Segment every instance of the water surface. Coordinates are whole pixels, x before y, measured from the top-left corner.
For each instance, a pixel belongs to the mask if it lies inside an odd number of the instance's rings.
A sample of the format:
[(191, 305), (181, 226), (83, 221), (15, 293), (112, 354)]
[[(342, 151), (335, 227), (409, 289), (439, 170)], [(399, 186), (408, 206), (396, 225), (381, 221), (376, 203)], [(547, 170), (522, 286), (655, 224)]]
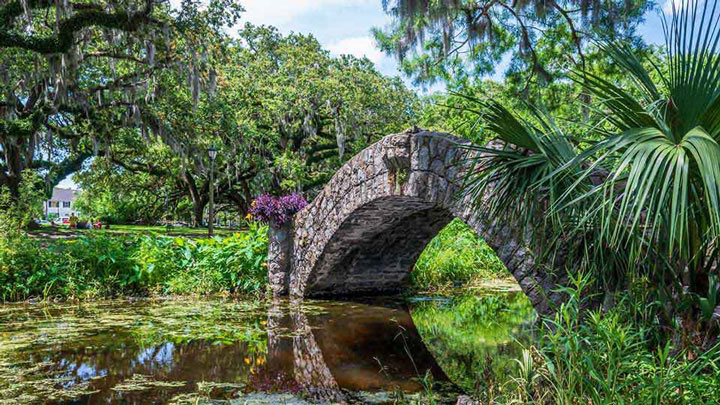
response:
[(528, 339), (534, 312), (524, 296), (512, 291), (455, 298), (396, 300), (372, 298), (357, 302), (311, 301), (295, 304), (285, 301), (270, 302), (217, 299), (184, 299), (112, 301), (78, 305), (9, 304), (0, 306), (0, 401), (23, 403), (193, 403), (211, 400), (255, 401), (261, 403), (336, 401), (355, 403), (386, 403), (401, 399), (434, 395), (441, 401), (451, 401), (460, 393), (502, 390), (502, 379), (514, 372), (512, 359), (518, 356), (520, 344)]

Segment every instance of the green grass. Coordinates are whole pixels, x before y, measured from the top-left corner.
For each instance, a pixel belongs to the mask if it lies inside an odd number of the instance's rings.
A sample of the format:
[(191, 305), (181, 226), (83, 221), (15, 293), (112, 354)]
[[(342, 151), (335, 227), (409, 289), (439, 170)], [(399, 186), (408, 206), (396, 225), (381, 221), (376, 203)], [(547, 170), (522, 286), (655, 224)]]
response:
[[(207, 237), (208, 233), (207, 228), (174, 227), (169, 229), (163, 226), (123, 225), (111, 225), (110, 229), (95, 230), (81, 229), (70, 229), (66, 226), (54, 227), (43, 225), (38, 229), (30, 231), (29, 234), (36, 238), (45, 239), (70, 239), (89, 234), (100, 234), (125, 236), (142, 235), (152, 235), (179, 236), (193, 238), (200, 238)], [(233, 235), (235, 233), (243, 231), (243, 229), (215, 228), (214, 234), (221, 237)]]
[(468, 225), (458, 219), (454, 219), (430, 242), (419, 258), (411, 275), (413, 286), (419, 290), (429, 292), (446, 292), (454, 288), (471, 288), (476, 285), (483, 284), (489, 280), (507, 279), (512, 277), (495, 253)]
[(544, 317), (538, 332), (539, 341), (529, 347), (518, 361), (517, 373), (505, 402), (573, 404), (577, 403), (610, 404), (715, 404), (720, 396), (720, 344), (705, 352), (682, 348), (672, 341), (653, 342), (660, 326), (652, 317), (646, 320), (637, 317), (638, 313), (654, 311), (644, 295), (648, 288), (647, 280), (637, 281), (630, 291), (619, 292), (618, 305), (608, 310), (585, 311), (587, 294), (583, 293), (591, 283), (588, 274), (572, 278), (572, 285), (563, 289), (569, 300), (558, 307), (554, 317)]

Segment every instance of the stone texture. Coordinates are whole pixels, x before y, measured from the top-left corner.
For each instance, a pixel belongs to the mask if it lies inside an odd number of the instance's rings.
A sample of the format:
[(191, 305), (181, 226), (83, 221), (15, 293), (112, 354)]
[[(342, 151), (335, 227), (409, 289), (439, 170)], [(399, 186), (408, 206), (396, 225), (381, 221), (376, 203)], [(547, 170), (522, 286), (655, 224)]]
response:
[(270, 227), (269, 232), (268, 265), (268, 272), (269, 284), (275, 296), (287, 295), (289, 291), (289, 273), (291, 266), (291, 262), (293, 243), (293, 239), (292, 235), (293, 229), (292, 223), (289, 223), (279, 229)]
[(469, 143), (451, 135), (417, 130), (388, 136), (359, 153), (337, 172), (311, 204), (295, 216), (292, 229), (272, 232), (268, 269), (274, 292), (278, 295), (289, 293), (292, 297), (351, 295), (398, 292), (403, 288), (417, 259), (429, 241), (454, 217), (460, 218), (473, 228), (498, 254), (540, 313), (548, 313), (551, 303), (562, 300), (553, 289), (567, 278), (564, 274), (549, 274), (542, 265), (536, 263), (526, 236), (517, 234), (515, 224), (499, 224), (483, 214), (482, 203), (477, 208), (466, 198), (459, 197), (458, 193), (476, 154), (462, 147)]

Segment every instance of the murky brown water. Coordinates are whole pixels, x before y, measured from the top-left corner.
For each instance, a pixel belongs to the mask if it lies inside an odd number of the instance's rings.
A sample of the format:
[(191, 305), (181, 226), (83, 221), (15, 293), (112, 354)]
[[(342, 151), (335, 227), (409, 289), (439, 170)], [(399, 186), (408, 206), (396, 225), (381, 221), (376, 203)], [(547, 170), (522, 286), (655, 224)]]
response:
[[(430, 390), (451, 395), (462, 390), (457, 374), (468, 374), (454, 366), (447, 374), (435, 355), (447, 362), (455, 350), (442, 330), (434, 330), (428, 325), (439, 323), (455, 305), (444, 300), (441, 306), (374, 299), (366, 303), (307, 301), (298, 306), (285, 301), (264, 303), (211, 300), (174, 299), (155, 301), (117, 301), (83, 305), (0, 305), (0, 399), (17, 403), (195, 403), (212, 399), (223, 400), (255, 398), (258, 403), (334, 401), (386, 403), (408, 395), (422, 395)], [(411, 314), (415, 309), (430, 344), (426, 346)], [(508, 343), (501, 338), (493, 347)], [(517, 334), (510, 329), (506, 336)]]

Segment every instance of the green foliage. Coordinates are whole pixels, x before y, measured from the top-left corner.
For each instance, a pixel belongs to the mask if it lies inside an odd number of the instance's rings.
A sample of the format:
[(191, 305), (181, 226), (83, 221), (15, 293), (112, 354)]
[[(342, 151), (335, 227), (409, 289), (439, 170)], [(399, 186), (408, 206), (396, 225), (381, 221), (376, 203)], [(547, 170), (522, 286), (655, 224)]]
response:
[(216, 293), (226, 291), (233, 293), (254, 293), (262, 291), (266, 284), (267, 273), (266, 266), (268, 241), (267, 236), (267, 227), (252, 222), (249, 230), (241, 234), (236, 234), (231, 237), (195, 240), (182, 238), (166, 239), (148, 236), (141, 238), (141, 246), (134, 257), (137, 263), (136, 270), (141, 283), (155, 289), (159, 289), (161, 293), (186, 294)]
[(632, 315), (644, 310), (648, 303), (630, 294), (623, 296), (621, 304), (607, 312), (594, 311), (583, 313), (582, 308), (587, 304), (584, 292), (589, 285), (589, 275), (573, 278), (573, 285), (565, 290), (569, 297), (568, 301), (560, 306), (553, 318), (544, 319), (539, 343), (527, 349), (518, 365), (518, 374), (508, 397), (524, 403), (549, 403), (568, 404), (580, 402), (605, 403), (650, 403), (654, 404), (689, 403), (712, 403), (720, 396), (720, 345), (699, 355), (691, 352), (680, 351), (669, 342), (652, 349), (647, 345), (647, 337), (653, 335), (657, 324), (637, 321)]
[[(700, 4), (686, 2), (682, 10), (673, 14), (666, 31), (666, 53), (656, 61), (644, 62), (627, 43), (604, 43), (599, 46), (631, 80), (616, 82), (589, 70), (578, 71), (573, 77), (598, 103), (598, 107), (605, 116), (603, 121), (582, 131), (559, 124), (538, 108), (529, 108), (531, 114), (515, 114), (496, 100), (479, 102), (488, 130), (496, 135), (505, 148), (473, 148), (484, 154), (476, 159), (477, 169), (470, 177), (466, 191), (489, 210), (488, 215), (518, 224), (533, 234), (538, 251), (544, 252), (547, 259), (564, 256), (566, 263), (552, 263), (594, 271), (599, 289), (624, 289), (628, 279), (638, 275), (648, 275), (658, 296), (670, 304), (658, 315), (668, 327), (679, 318), (686, 319), (682, 340), (708, 348), (715, 340), (717, 325), (708, 321), (709, 307), (719, 292), (711, 277), (716, 273), (720, 232), (720, 74), (718, 67), (720, 34), (717, 16), (717, 1)], [(487, 194), (489, 201), (480, 201)]]
[(0, 186), (0, 238), (16, 236), (20, 229), (28, 226), (37, 218), (42, 217), (43, 211), (43, 202), (45, 199), (43, 192), (42, 181), (35, 173), (30, 170), (25, 170), (22, 174), (19, 186), (19, 195), (14, 198), (8, 188)]
[(83, 298), (87, 296), (111, 296), (123, 290), (127, 292), (136, 292), (138, 286), (132, 282), (131, 265), (127, 257), (125, 239), (105, 236), (88, 236), (88, 237), (45, 246), (31, 239), (23, 237), (15, 239), (12, 244), (0, 249), (0, 297), (4, 300), (19, 300), (31, 297), (42, 297)]
[[(166, 2), (151, 0), (136, 3), (96, 0), (78, 5), (66, 2), (11, 0), (0, 4), (0, 96), (3, 100), (0, 107), (0, 186), (7, 186), (16, 197), (21, 173), (27, 169), (35, 171), (51, 186), (82, 167), (87, 158), (100, 153), (100, 142), (107, 161), (112, 161), (110, 145), (121, 128), (133, 127), (146, 118), (145, 107), (155, 102), (157, 82), (169, 71), (191, 73), (195, 76), (193, 89), (199, 91), (197, 76), (210, 73), (205, 52), (224, 35), (224, 30), (236, 23), (242, 10), (239, 2), (232, 0), (212, 0), (203, 4), (195, 1), (183, 1), (173, 7)], [(200, 66), (197, 55), (202, 52), (204, 63)]]
[(555, 80), (565, 78), (567, 66), (583, 66), (605, 56), (588, 40), (595, 36), (606, 38), (625, 38), (641, 45), (636, 38), (636, 28), (643, 20), (644, 13), (655, 4), (650, 1), (603, 1), (591, 5), (567, 0), (549, 2), (539, 1), (525, 1), (521, 2), (466, 0), (445, 1), (427, 0), (384, 0), (385, 12), (392, 18), (390, 26), (374, 30), (375, 39), (386, 53), (399, 58), (403, 72), (420, 84), (431, 84), (438, 81), (474, 78), (493, 73), (505, 56), (509, 59), (508, 79), (518, 83), (520, 92), (524, 93), (533, 81), (545, 85)]
[(493, 250), (467, 225), (459, 219), (454, 219), (429, 243), (419, 258), (411, 274), (413, 286), (418, 289), (428, 291), (441, 291), (460, 286), (467, 287), (488, 279), (507, 278), (509, 274), (503, 263), (499, 259)]
[(75, 203), (76, 209), (85, 215), (100, 219), (104, 224), (154, 223), (161, 219), (163, 211), (170, 211), (172, 207), (167, 206), (167, 196), (169, 191), (164, 181), (142, 173), (119, 172), (114, 170), (108, 170), (104, 162), (96, 160), (89, 170), (85, 170), (74, 175), (73, 180), (81, 186), (82, 191)]
[[(283, 194), (298, 191), (313, 194), (353, 155), (386, 134), (399, 132), (410, 127), (414, 116), (417, 98), (398, 78), (388, 78), (379, 73), (370, 61), (349, 56), (333, 57), (313, 36), (294, 33), (284, 36), (275, 27), (246, 25), (239, 30), (237, 39), (222, 37), (207, 47), (208, 60), (199, 61), (201, 66), (212, 63), (211, 75), (192, 76), (211, 91), (198, 94), (193, 86), (186, 86), (187, 72), (166, 72), (157, 83), (158, 99), (142, 111), (143, 121), (139, 128), (127, 127), (114, 133), (112, 157), (96, 160), (75, 179), (97, 199), (104, 192), (131, 206), (126, 211), (118, 201), (96, 201), (111, 206), (112, 210), (149, 218), (170, 215), (183, 216), (188, 205), (192, 206), (193, 225), (200, 226), (209, 199), (210, 181), (210, 163), (207, 151), (212, 144), (218, 151), (213, 170), (216, 208), (245, 216), (253, 198), (262, 193)], [(177, 46), (182, 49), (187, 45), (178, 39)]]
[(159, 293), (164, 294), (262, 293), (266, 284), (267, 227), (252, 224), (249, 231), (227, 237), (201, 240), (155, 236), (122, 236), (91, 232), (74, 240), (40, 242), (31, 238), (21, 237), (0, 245), (0, 298), (5, 301), (22, 300), (30, 297), (49, 298), (88, 298)]

